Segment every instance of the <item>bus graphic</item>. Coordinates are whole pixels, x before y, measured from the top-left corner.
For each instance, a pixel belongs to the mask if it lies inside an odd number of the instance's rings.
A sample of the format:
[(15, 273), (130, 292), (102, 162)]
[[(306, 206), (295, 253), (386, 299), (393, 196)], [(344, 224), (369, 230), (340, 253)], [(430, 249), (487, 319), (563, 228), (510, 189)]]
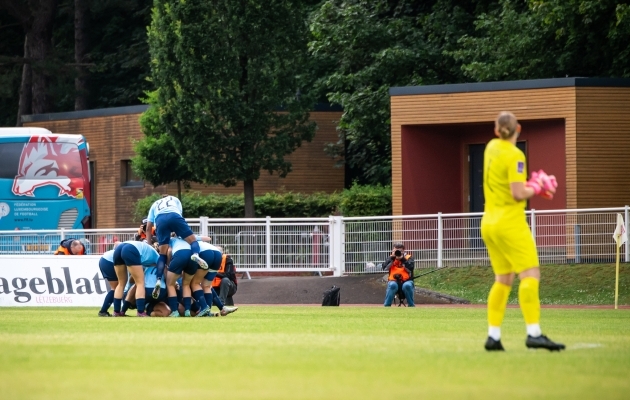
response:
[(76, 144), (71, 142), (58, 142), (59, 136), (43, 136), (33, 135), (24, 146), (21, 153), (18, 168), (18, 173), (13, 182), (12, 191), (14, 195), (34, 197), (34, 189), (50, 185), (55, 186), (59, 189), (59, 196), (67, 195), (76, 198), (82, 198), (84, 181), (79, 146), (84, 141), (80, 137)]
[(42, 128), (0, 128), (0, 201), (3, 205), (2, 214), (6, 213), (0, 220), (0, 231), (16, 231), (50, 229), (79, 229), (90, 228), (90, 181), (88, 163), (87, 145), (82, 135), (56, 134)]

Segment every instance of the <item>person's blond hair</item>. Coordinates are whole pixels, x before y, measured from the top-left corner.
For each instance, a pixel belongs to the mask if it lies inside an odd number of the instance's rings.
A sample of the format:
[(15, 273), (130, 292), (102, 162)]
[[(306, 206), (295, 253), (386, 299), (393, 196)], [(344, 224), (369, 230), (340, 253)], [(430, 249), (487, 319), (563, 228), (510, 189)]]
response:
[(514, 114), (507, 111), (502, 111), (498, 116), (495, 122), (495, 128), (499, 134), (502, 139), (509, 139), (515, 134), (517, 130), (518, 122)]

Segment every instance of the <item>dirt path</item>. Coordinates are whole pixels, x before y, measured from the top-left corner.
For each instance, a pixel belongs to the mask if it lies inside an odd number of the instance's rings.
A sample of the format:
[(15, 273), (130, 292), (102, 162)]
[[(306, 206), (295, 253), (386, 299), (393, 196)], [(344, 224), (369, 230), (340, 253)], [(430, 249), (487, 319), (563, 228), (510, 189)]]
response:
[[(364, 275), (360, 276), (328, 277), (313, 276), (299, 277), (273, 277), (246, 279), (240, 279), (237, 292), (234, 298), (235, 304), (314, 304), (321, 305), (324, 291), (335, 285), (341, 288), (341, 304), (351, 304), (382, 305), (385, 297), (385, 284), (382, 280), (382, 275)], [(441, 298), (435, 298), (422, 293), (417, 293), (414, 297), (416, 304), (448, 304), (449, 300)]]
[[(385, 283), (382, 279), (383, 275), (370, 275), (335, 277), (304, 276), (300, 277), (259, 277), (251, 279), (239, 279), (238, 291), (234, 297), (235, 305), (282, 305), (321, 306), (323, 292), (334, 285), (340, 287), (341, 301), (341, 306), (382, 306), (385, 294)], [(484, 304), (456, 304), (453, 300), (423, 289), (416, 288), (415, 303), (420, 306), (429, 307), (445, 307), (486, 308)], [(542, 308), (608, 309), (613, 309), (613, 305), (543, 305)], [(630, 306), (623, 305), (618, 308), (629, 310)], [(516, 308), (518, 305), (508, 305), (509, 308)]]

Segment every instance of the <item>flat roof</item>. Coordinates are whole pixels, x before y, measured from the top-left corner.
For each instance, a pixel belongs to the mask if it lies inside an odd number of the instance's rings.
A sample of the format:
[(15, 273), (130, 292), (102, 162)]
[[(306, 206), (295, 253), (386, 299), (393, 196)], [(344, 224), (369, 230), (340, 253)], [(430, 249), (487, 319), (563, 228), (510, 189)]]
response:
[[(139, 114), (144, 112), (148, 109), (149, 105), (137, 105), (133, 106), (117, 107), (76, 111), (52, 113), (41, 114), (23, 115), (21, 118), (22, 123), (49, 121), (70, 120), (90, 118), (132, 114)], [(317, 103), (310, 112), (328, 112), (343, 111), (342, 107), (335, 104)]]
[(420, 95), (425, 94), (439, 94), (460, 93), (475, 92), (516, 90), (549, 88), (566, 87), (630, 87), (630, 78), (594, 78), (572, 77), (570, 78), (560, 78), (493, 82), (487, 82), (437, 85), (399, 87), (390, 87), (389, 92), (390, 96)]
[(24, 115), (21, 118), (23, 123), (33, 122), (80, 119), (86, 118), (112, 116), (130, 114), (138, 114), (142, 113), (148, 109), (148, 105), (135, 105), (137, 106), (114, 107), (88, 110), (64, 112), (42, 114)]
[(47, 129), (36, 127), (9, 127), (7, 128), (0, 128), (0, 141), (4, 143), (15, 141), (26, 143), (31, 136), (47, 137), (50, 136), (57, 137), (56, 142), (69, 143), (77, 144), (79, 147), (86, 141), (82, 135), (76, 134), (53, 133)]

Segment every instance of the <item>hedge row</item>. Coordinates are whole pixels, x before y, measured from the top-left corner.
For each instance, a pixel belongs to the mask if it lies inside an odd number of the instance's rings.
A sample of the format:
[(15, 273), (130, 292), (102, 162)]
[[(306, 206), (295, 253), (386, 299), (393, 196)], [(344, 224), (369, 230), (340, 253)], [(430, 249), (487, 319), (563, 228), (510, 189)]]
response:
[[(350, 189), (344, 190), (340, 193), (316, 193), (312, 194), (288, 193), (268, 193), (264, 195), (255, 197), (255, 203), (256, 217), (326, 217), (330, 215), (359, 216), (368, 216), (391, 215), (392, 209), (391, 186), (363, 186), (354, 184)], [(201, 216), (207, 216), (213, 218), (244, 218), (244, 195), (219, 195), (215, 194), (205, 195), (194, 192), (183, 194), (182, 203), (185, 217), (194, 218)], [(152, 203), (161, 197), (159, 193), (137, 200), (135, 207), (135, 221), (140, 221), (145, 218)]]

